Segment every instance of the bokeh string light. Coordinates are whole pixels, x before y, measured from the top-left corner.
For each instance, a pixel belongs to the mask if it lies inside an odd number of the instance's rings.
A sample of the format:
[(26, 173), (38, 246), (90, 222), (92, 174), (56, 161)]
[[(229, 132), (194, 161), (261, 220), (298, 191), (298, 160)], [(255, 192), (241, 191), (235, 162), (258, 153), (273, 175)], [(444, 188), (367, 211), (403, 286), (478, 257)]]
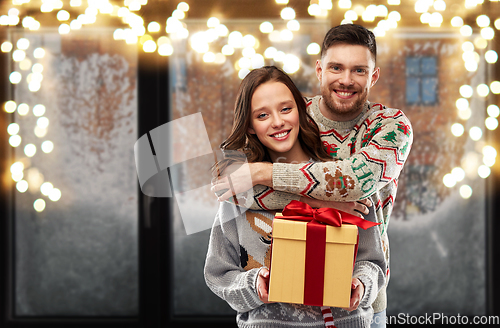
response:
[[(259, 26), (260, 35), (244, 34), (236, 29), (232, 31), (216, 17), (208, 17), (205, 29), (191, 33), (186, 22), (190, 8), (188, 2), (180, 2), (165, 21), (146, 21), (139, 14), (141, 8), (148, 5), (148, 0), (124, 0), (122, 5), (106, 0), (72, 0), (65, 2), (58, 0), (41, 1), (40, 12), (45, 15), (53, 15), (59, 23), (58, 31), (62, 36), (97, 22), (99, 16), (109, 16), (121, 20), (123, 26), (113, 31), (113, 39), (132, 45), (138, 45), (145, 53), (156, 53), (161, 56), (170, 56), (174, 54), (176, 42), (186, 41), (207, 65), (222, 65), (231, 56), (238, 76), (242, 79), (253, 69), (269, 64), (281, 65), (287, 73), (294, 74), (302, 68), (300, 58), (295, 54), (286, 52), (301, 26), (296, 13), (288, 0), (274, 0), (280, 8), (279, 22), (264, 21)], [(473, 20), (457, 15), (448, 22), (444, 20), (443, 14), (450, 9), (446, 0), (416, 0), (413, 8), (422, 25), (434, 28), (451, 25), (464, 40), (462, 47), (463, 70), (465, 74), (474, 74), (485, 65), (497, 65), (498, 53), (490, 48), (500, 27), (500, 20), (481, 13)], [(310, 0), (306, 13), (315, 18), (326, 19), (333, 10), (344, 14), (341, 24), (355, 23), (375, 25), (372, 29), (377, 38), (382, 38), (399, 26), (402, 16), (398, 10), (401, 0), (389, 0), (364, 6), (350, 0)], [(472, 103), (472, 99), (478, 99), (483, 103), (493, 95), (500, 94), (500, 81), (482, 81), (476, 85), (463, 84), (457, 91), (460, 96), (456, 101), (457, 121), (451, 124), (450, 131), (456, 138), (468, 138), (475, 142), (484, 142), (486, 132), (496, 130), (500, 111), (495, 103), (487, 106), (487, 116), (482, 125), (471, 126), (470, 119), (477, 110)], [(45, 56), (45, 50), (40, 47), (30, 51), (29, 39), (21, 38), (15, 43), (5, 41), (1, 43), (0, 50), (5, 53), (10, 53), (15, 64), (8, 80), (14, 85), (27, 81), (29, 90), (35, 94), (43, 85), (43, 65), (37, 61)], [(459, 193), (464, 199), (472, 196), (472, 188), (464, 182), (470, 178), (466, 174), (463, 178), (461, 172), (470, 172), (465, 166), (474, 166), (475, 176), (485, 178), (489, 176), (496, 157), (495, 147), (487, 145), (482, 154), (475, 152), (464, 155), (461, 167), (457, 167), (443, 177), (443, 182), (448, 188), (458, 186)], [(35, 17), (27, 15), (21, 17), (21, 8), (31, 0), (12, 0), (12, 8), (0, 17), (0, 26), (16, 26), (20, 23), (27, 31), (40, 30), (41, 24)], [(45, 113), (46, 109), (42, 104), (18, 104), (9, 101), (4, 104), (4, 110), (9, 113), (17, 112), (20, 118), (28, 114), (32, 105), (33, 116), (39, 117), (33, 131), (37, 137), (43, 139), (49, 126)], [(24, 141), (21, 135), (23, 124), (14, 123), (8, 126), (9, 142), (12, 147), (20, 147)], [(484, 1), (464, 0), (464, 10), (476, 11)], [(320, 53), (320, 44), (313, 42), (306, 46), (307, 55), (316, 56)], [(50, 140), (42, 140), (40, 148), (45, 155), (53, 151), (54, 145)], [(22, 179), (17, 181), (18, 192), (25, 192), (34, 183)], [(39, 156), (34, 145), (24, 145), (26, 155)], [(43, 199), (39, 199), (35, 209), (42, 210), (46, 207)], [(261, 45), (262, 38), (267, 38), (272, 45), (264, 49)], [(482, 155), (483, 163), (469, 164)], [(16, 179), (20, 178), (19, 166), (16, 166)], [(497, 1), (490, 1), (492, 5), (499, 5)]]

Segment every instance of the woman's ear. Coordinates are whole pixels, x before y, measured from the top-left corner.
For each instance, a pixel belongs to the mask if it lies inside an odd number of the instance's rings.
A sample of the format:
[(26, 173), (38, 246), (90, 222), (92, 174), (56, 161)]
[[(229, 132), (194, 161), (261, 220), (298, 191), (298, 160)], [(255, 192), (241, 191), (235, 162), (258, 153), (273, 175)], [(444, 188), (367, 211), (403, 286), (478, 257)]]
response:
[(251, 134), (256, 134), (253, 128), (249, 127), (248, 126), (247, 132)]

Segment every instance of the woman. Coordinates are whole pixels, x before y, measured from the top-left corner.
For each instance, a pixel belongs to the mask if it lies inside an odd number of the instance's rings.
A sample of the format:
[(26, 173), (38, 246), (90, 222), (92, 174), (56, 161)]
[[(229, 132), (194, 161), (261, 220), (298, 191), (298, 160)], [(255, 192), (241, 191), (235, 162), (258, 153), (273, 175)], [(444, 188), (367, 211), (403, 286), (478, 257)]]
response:
[[(205, 267), (205, 279), (209, 288), (237, 311), (237, 322), (239, 327), (325, 327), (325, 321), (320, 307), (283, 303), (269, 303), (267, 297), (270, 260), (270, 247), (273, 212), (267, 211), (253, 211), (239, 212), (237, 207), (228, 203), (221, 203), (211, 234)], [(299, 91), (288, 76), (276, 67), (264, 67), (250, 72), (241, 83), (236, 102), (233, 127), (230, 135), (220, 146), (225, 151), (239, 151), (245, 154), (249, 162), (262, 161), (302, 162), (331, 160), (322, 145), (317, 127), (306, 112), (306, 105)], [(359, 231), (359, 247), (353, 274), (353, 288), (350, 309), (331, 308), (336, 327), (369, 327), (373, 312), (371, 305), (379, 289), (385, 282), (386, 263), (384, 258), (378, 229), (368, 229)], [(235, 160), (228, 158), (218, 163), (221, 171)]]

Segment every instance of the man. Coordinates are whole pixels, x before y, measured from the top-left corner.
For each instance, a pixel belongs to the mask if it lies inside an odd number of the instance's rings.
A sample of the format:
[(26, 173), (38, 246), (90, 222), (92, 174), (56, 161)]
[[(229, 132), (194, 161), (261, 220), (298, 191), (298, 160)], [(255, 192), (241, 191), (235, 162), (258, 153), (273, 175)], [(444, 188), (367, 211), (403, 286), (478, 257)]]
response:
[[(323, 201), (354, 202), (371, 198), (374, 208), (368, 215), (375, 215), (380, 229), (383, 250), (389, 264), (389, 247), (387, 229), (397, 190), (397, 180), (409, 153), (413, 139), (410, 122), (401, 111), (368, 101), (369, 91), (379, 79), (380, 70), (376, 65), (376, 43), (373, 33), (358, 25), (347, 24), (332, 28), (326, 35), (322, 45), (321, 58), (316, 64), (316, 74), (321, 86), (321, 95), (307, 100), (309, 114), (318, 125), (323, 143), (334, 160), (330, 162), (301, 164), (269, 163), (249, 163), (249, 168), (253, 185), (262, 185), (254, 187), (255, 208), (266, 209), (281, 209), (293, 199), (303, 201), (314, 207), (324, 206)], [(230, 175), (232, 188), (227, 177), (223, 177), (213, 184), (212, 190), (216, 192), (225, 189), (230, 189), (219, 197), (220, 201), (228, 199), (234, 193), (244, 192), (249, 177), (239, 169)], [(386, 287), (382, 287), (373, 305), (375, 314), (373, 326), (385, 327)], [(349, 206), (360, 206), (360, 203), (345, 203)]]

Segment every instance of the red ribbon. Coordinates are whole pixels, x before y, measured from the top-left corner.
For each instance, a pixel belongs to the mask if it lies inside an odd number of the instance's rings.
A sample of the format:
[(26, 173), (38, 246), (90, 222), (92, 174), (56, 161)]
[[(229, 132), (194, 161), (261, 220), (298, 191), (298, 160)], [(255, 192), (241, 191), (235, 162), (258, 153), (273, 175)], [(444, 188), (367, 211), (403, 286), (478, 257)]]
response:
[(305, 276), (304, 295), (304, 304), (315, 306), (323, 306), (323, 300), (324, 278), (325, 264), (326, 232), (326, 224), (339, 227), (344, 223), (350, 223), (364, 229), (380, 224), (365, 220), (350, 214), (340, 212), (335, 209), (329, 208), (314, 209), (305, 203), (293, 200), (283, 210), (283, 217), (278, 218), (293, 220), (307, 221), (306, 242)]

